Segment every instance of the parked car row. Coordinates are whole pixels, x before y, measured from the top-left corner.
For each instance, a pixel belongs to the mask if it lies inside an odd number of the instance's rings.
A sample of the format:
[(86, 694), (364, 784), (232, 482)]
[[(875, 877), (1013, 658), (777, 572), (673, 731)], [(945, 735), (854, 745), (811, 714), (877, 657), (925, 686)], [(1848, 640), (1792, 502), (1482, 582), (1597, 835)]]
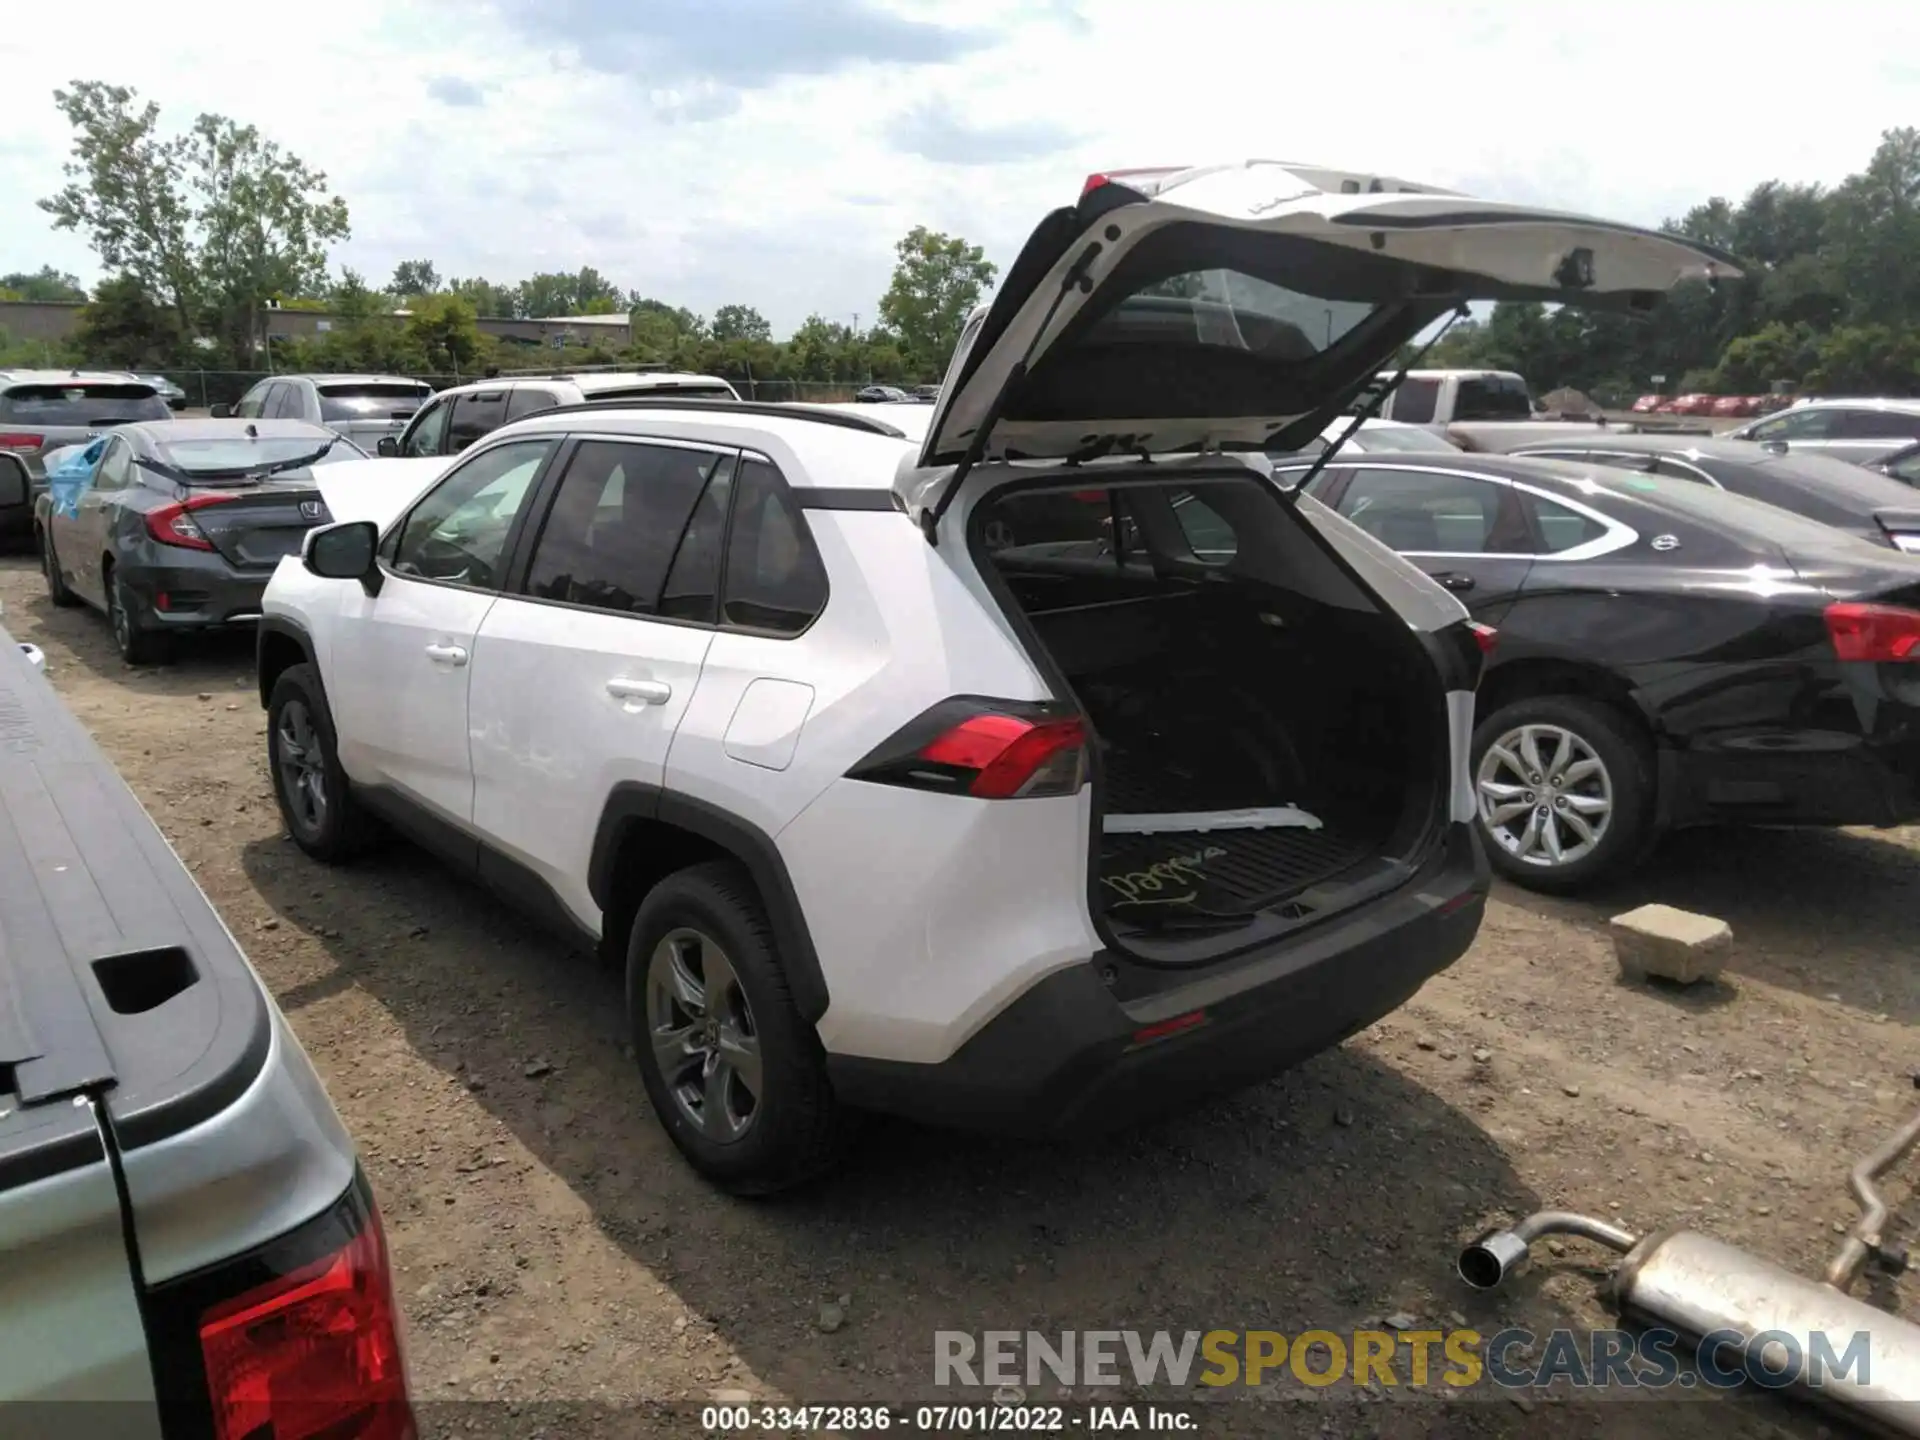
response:
[(1655, 394), (1639, 396), (1630, 408), (1634, 413), (1729, 418), (1740, 418), (1768, 414), (1787, 406), (1791, 402), (1785, 397), (1773, 395), (1745, 396), (1725, 396), (1697, 393), (1670, 397)]

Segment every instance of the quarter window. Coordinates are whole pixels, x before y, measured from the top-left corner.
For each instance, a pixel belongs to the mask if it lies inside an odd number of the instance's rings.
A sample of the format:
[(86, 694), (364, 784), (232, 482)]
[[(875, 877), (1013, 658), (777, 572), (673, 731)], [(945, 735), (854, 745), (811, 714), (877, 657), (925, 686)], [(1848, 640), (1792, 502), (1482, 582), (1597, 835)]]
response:
[(95, 488), (103, 490), (116, 490), (128, 486), (134, 479), (131, 453), (126, 442), (115, 438), (109, 445), (97, 469), (94, 482)]
[(804, 630), (826, 605), (828, 587), (824, 568), (797, 508), (771, 463), (749, 458), (741, 466), (725, 568), (723, 618), (726, 624), (790, 635)]
[(1701, 471), (1683, 462), (1662, 457), (1653, 462), (1651, 473), (1697, 484), (1707, 485), (1711, 483)]
[(701, 498), (728, 458), (719, 452), (609, 441), (585, 441), (575, 451), (540, 534), (527, 579), (526, 592), (533, 597), (640, 615), (659, 615), (662, 592)]
[(1429, 472), (1358, 468), (1340, 499), (1338, 511), (1387, 546), (1404, 554), (1526, 553), (1530, 547), (1522, 525), (1517, 523), (1506, 502), (1506, 487), (1465, 476)]
[(1541, 537), (1542, 552), (1548, 554), (1561, 553), (1603, 538), (1608, 532), (1607, 527), (1591, 517), (1550, 500), (1535, 496), (1528, 496)]
[(549, 438), (507, 442), (483, 452), (445, 477), (418, 503), (393, 537), (389, 564), (397, 575), (487, 589), (496, 588), (501, 582), (508, 540), (533, 480), (555, 443)]

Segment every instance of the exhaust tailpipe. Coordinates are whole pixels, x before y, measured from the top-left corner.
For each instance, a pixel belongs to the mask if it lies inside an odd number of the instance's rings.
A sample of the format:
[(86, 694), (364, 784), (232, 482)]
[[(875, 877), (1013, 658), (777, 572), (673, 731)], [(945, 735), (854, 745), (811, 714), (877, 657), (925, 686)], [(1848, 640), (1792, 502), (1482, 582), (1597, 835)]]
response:
[(1545, 1211), (1477, 1238), (1458, 1257), (1459, 1276), (1477, 1290), (1496, 1288), (1526, 1261), (1531, 1243), (1550, 1234), (1590, 1239), (1624, 1256), (1609, 1285), (1609, 1301), (1624, 1318), (1672, 1330), (1697, 1346), (1712, 1340), (1713, 1359), (1728, 1371), (1744, 1370), (1770, 1388), (1792, 1386), (1797, 1393), (1890, 1435), (1920, 1438), (1920, 1327), (1856, 1299), (1846, 1292), (1870, 1258), (1890, 1274), (1905, 1271), (1907, 1252), (1882, 1238), (1888, 1210), (1874, 1183), (1920, 1142), (1920, 1113), (1914, 1115), (1879, 1148), (1856, 1164), (1849, 1178), (1863, 1214), (1818, 1283), (1707, 1235), (1681, 1230), (1664, 1230), (1642, 1238), (1602, 1220), (1570, 1212)]

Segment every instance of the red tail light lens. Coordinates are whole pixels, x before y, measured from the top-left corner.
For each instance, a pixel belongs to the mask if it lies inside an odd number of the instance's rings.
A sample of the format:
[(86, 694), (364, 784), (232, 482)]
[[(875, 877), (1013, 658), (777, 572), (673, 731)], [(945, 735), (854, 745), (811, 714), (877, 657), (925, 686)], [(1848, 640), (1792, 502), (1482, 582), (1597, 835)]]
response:
[(939, 704), (884, 743), (850, 772), (852, 778), (987, 799), (1032, 798), (1075, 794), (1086, 781), (1086, 727), (1082, 718), (1020, 703), (957, 699)]
[(211, 552), (215, 548), (192, 518), (193, 512), (215, 504), (227, 502), (238, 497), (222, 494), (202, 494), (158, 507), (146, 515), (146, 525), (151, 537), (162, 544)]
[(411, 1440), (418, 1433), (408, 1399), (394, 1300), (378, 1216), (371, 1216), (359, 1235), (341, 1250), (206, 1311), (199, 1331), (217, 1440), (303, 1440), (307, 1437), (351, 1437), (355, 1440)]
[(38, 451), (44, 446), (44, 437), (38, 434), (24, 433), (0, 433), (0, 449), (20, 451)]
[(1495, 628), (1479, 622), (1469, 621), (1468, 626), (1482, 655), (1491, 654), (1497, 645), (1498, 633)]
[(1083, 186), (1082, 197), (1109, 184), (1119, 184), (1126, 185), (1154, 178), (1178, 173), (1188, 167), (1178, 166), (1160, 166), (1109, 170), (1088, 176)]
[(1840, 602), (1825, 607), (1825, 622), (1836, 654), (1841, 661), (1871, 662), (1899, 662), (1920, 660), (1920, 612), (1893, 606), (1854, 602)]

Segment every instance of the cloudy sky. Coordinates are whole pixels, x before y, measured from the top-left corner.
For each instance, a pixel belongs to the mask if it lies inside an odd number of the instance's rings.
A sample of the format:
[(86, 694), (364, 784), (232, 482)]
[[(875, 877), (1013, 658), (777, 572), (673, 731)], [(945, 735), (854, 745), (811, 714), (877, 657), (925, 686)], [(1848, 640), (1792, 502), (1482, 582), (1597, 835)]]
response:
[(58, 188), (70, 137), (49, 92), (71, 78), (132, 84), (182, 128), (205, 109), (254, 123), (327, 176), (352, 207), (353, 237), (334, 257), (379, 281), (404, 257), (431, 257), (443, 273), (511, 282), (530, 272), (593, 265), (623, 285), (706, 314), (730, 301), (757, 306), (783, 335), (810, 313), (867, 324), (890, 273), (892, 242), (917, 222), (965, 235), (1005, 266), (1042, 212), (1071, 198), (1092, 169), (1260, 156), (1348, 167), (1651, 223), (1715, 192), (1736, 196), (1764, 178), (1833, 182), (1865, 163), (1884, 127), (1920, 122), (1920, 7), (1828, 1), (1809, 24), (1763, 6), (1715, 3), (1282, 5), (1249, 0), (965, 0), (346, 0), (292, 7), (202, 1), (86, 13), (49, 5), (16, 6), (0, 27), (0, 72), (12, 77), (0, 140), (0, 272), (50, 263), (94, 280), (98, 272), (83, 238), (51, 231), (34, 201)]

